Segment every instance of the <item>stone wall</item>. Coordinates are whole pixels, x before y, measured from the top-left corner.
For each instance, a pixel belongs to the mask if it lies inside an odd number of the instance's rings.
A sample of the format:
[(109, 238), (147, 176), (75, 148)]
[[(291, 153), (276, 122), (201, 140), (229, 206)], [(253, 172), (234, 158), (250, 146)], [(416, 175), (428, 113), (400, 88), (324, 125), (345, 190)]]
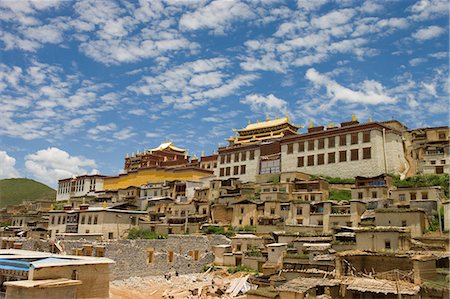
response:
[[(211, 263), (215, 260), (212, 251), (212, 246), (222, 244), (229, 244), (230, 240), (223, 236), (212, 236), (170, 235), (167, 239), (153, 240), (124, 240), (104, 242), (99, 242), (89, 243), (95, 246), (98, 245), (105, 247), (105, 257), (112, 259), (116, 262), (111, 268), (111, 280), (123, 279), (135, 276), (140, 277), (154, 275), (162, 275), (170, 271), (176, 271), (181, 274), (201, 272), (205, 264)], [(23, 249), (30, 250), (49, 251), (50, 247), (46, 241), (29, 239), (23, 242)], [(67, 253), (72, 255), (72, 249), (81, 248), (88, 242), (78, 241), (64, 241), (63, 243)]]

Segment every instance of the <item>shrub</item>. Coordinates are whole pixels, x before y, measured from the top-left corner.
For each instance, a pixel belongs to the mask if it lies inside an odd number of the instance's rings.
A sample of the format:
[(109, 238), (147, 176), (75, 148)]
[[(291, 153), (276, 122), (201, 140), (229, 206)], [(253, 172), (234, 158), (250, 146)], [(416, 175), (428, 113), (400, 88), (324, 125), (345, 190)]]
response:
[(441, 187), (447, 198), (449, 198), (449, 190), (450, 178), (449, 174), (443, 174), (439, 175), (435, 174), (428, 174), (424, 175), (418, 175), (406, 178), (402, 181), (398, 175), (393, 175), (394, 181), (394, 185), (398, 187), (424, 187), (441, 186)]
[(141, 229), (130, 229), (128, 233), (128, 239), (166, 239), (167, 237), (168, 236), (158, 234), (149, 230)]
[(329, 200), (335, 200), (337, 201), (348, 200), (346, 201), (351, 200), (351, 191), (349, 190), (331, 190), (330, 193)]
[(243, 272), (258, 273), (258, 271), (241, 265), (235, 267), (231, 267), (227, 269), (228, 273), (233, 274), (239, 272)]

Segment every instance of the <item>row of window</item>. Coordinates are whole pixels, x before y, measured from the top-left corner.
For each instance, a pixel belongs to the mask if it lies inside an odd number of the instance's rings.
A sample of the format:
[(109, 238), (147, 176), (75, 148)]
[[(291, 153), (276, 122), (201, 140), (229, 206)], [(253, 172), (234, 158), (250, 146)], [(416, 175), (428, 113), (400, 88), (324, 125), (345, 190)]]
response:
[[(327, 148), (336, 148), (336, 136), (332, 137), (322, 138), (306, 141), (302, 141), (297, 143), (297, 151), (300, 152), (308, 151), (312, 151), (316, 150), (316, 144), (318, 149), (324, 149), (327, 140)], [(351, 134), (338, 136), (339, 146), (348, 146), (348, 141), (350, 141), (350, 145), (358, 144), (360, 139), (359, 133), (355, 133)], [(371, 138), (370, 137), (370, 131), (362, 132), (362, 143), (369, 143)], [(293, 154), (294, 150), (294, 143), (287, 145), (287, 154)], [(350, 136), (350, 140), (347, 139), (347, 136)]]
[[(327, 153), (327, 160), (325, 163), (325, 154), (310, 155), (306, 156), (302, 156), (297, 158), (297, 166), (300, 167), (320, 165), (338, 163), (336, 162), (356, 161), (360, 160), (360, 156), (359, 149), (351, 149), (350, 152), (350, 159), (348, 159), (346, 150), (343, 151)], [(371, 159), (371, 148), (362, 148), (362, 159)], [(336, 158), (336, 153), (338, 155)], [(306, 162), (305, 160), (306, 157)]]
[[(239, 166), (234, 166), (233, 169), (233, 175), (242, 175), (246, 173), (246, 165), (241, 165)], [(219, 172), (219, 176), (230, 176), (231, 174), (231, 167), (223, 167), (225, 168), (220, 168)]]
[[(442, 165), (445, 165), (446, 164), (446, 160), (444, 159), (440, 161), (441, 166)], [(431, 160), (430, 163), (432, 165), (436, 165), (436, 160)]]
[[(59, 225), (60, 224), (66, 224), (66, 216), (52, 216), (51, 219), (51, 224), (54, 225), (55, 223)], [(87, 218), (87, 224), (97, 224), (98, 222), (98, 215), (93, 216), (95, 217), (89, 216)], [(80, 224), (85, 224), (86, 222), (86, 216), (83, 215), (81, 218)]]
[[(231, 163), (232, 157), (233, 155), (234, 162), (245, 161), (247, 160), (247, 151), (242, 151), (244, 152), (240, 152), (232, 154), (221, 155), (220, 158), (220, 163), (223, 164), (227, 163)], [(255, 158), (255, 150), (250, 150), (249, 153), (249, 160), (254, 160)]]

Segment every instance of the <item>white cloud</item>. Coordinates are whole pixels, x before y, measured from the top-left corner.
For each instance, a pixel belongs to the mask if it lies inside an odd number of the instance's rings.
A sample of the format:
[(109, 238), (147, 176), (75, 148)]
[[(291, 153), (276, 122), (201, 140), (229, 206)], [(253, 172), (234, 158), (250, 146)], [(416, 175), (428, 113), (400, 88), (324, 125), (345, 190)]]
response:
[(125, 128), (121, 130), (114, 133), (113, 136), (115, 139), (120, 140), (125, 140), (130, 138), (138, 134), (132, 130), (134, 129), (130, 128)]
[(142, 116), (146, 114), (146, 111), (143, 109), (131, 109), (133, 110), (129, 110), (128, 113), (134, 115), (138, 116)]
[(226, 1), (216, 0), (201, 8), (191, 13), (185, 13), (181, 18), (179, 23), (181, 30), (187, 30), (212, 29), (214, 33), (220, 34), (224, 34), (225, 30), (230, 28), (232, 22), (237, 20), (240, 21), (253, 18), (255, 15), (250, 8), (246, 4), (239, 1), (231, 0)]
[(340, 25), (348, 23), (353, 17), (356, 13), (357, 12), (353, 9), (347, 8), (349, 9), (343, 9), (335, 11), (333, 11), (323, 16), (316, 18), (312, 19), (311, 24), (315, 27), (323, 29), (327, 28), (331, 28)]
[(170, 68), (158, 75), (154, 77), (145, 76), (138, 82), (129, 87), (129, 90), (133, 91), (138, 94), (149, 95), (160, 95), (163, 101), (162, 106), (172, 106), (177, 109), (192, 109), (205, 104), (212, 100), (222, 98), (228, 96), (237, 91), (242, 87), (251, 84), (258, 76), (254, 74), (243, 74), (232, 77), (226, 73), (230, 65), (229, 59), (219, 58), (212, 58), (210, 59), (201, 59)]
[(416, 21), (421, 21), (433, 19), (443, 16), (448, 14), (448, 0), (419, 0), (413, 5), (408, 9), (414, 14), (410, 17)]
[(416, 32), (412, 34), (412, 37), (419, 41), (423, 41), (435, 38), (441, 35), (445, 32), (445, 29), (437, 26), (428, 26), (430, 27), (420, 29), (416, 31)]
[(25, 167), (29, 174), (37, 180), (55, 186), (58, 180), (76, 175), (80, 175), (95, 172), (96, 163), (94, 160), (88, 159), (82, 156), (72, 156), (67, 152), (55, 147), (51, 147), (46, 149), (40, 150), (25, 157)]
[(319, 87), (323, 87), (326, 89), (327, 95), (332, 101), (340, 101), (349, 103), (370, 104), (368, 105), (383, 104), (392, 104), (397, 102), (396, 98), (390, 96), (386, 93), (385, 89), (379, 82), (372, 80), (367, 80), (363, 81), (360, 90), (353, 90), (343, 86), (338, 83), (327, 76), (319, 73), (316, 69), (311, 68), (307, 70), (305, 77), (314, 84)]
[(426, 62), (428, 60), (424, 58), (414, 58), (409, 61), (409, 64), (414, 67)]
[(6, 151), (0, 151), (0, 166), (1, 164), (0, 171), (0, 179), (7, 178), (15, 178), (20, 177), (20, 176), (19, 172), (15, 169), (16, 159), (8, 155)]
[(240, 101), (241, 103), (249, 105), (252, 111), (257, 112), (269, 114), (275, 114), (277, 113), (282, 114), (286, 114), (288, 111), (288, 104), (285, 100), (278, 98), (272, 94), (266, 96), (255, 94), (250, 94)]

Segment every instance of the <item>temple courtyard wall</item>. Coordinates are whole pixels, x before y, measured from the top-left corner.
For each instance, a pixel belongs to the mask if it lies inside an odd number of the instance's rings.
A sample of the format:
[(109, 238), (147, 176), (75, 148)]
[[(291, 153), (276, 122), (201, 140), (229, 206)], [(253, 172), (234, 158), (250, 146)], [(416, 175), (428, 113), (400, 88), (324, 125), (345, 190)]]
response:
[[(173, 275), (175, 271), (180, 274), (184, 274), (201, 272), (206, 264), (214, 262), (214, 256), (212, 252), (212, 246), (223, 244), (230, 244), (230, 240), (223, 236), (216, 235), (212, 236), (171, 235), (166, 239), (144, 240), (145, 239), (133, 240), (122, 240), (103, 242), (75, 241), (64, 241), (62, 243), (67, 254), (89, 255), (96, 256), (102, 251), (104, 256), (115, 261), (110, 270), (111, 280), (125, 279), (131, 277), (141, 277), (155, 275), (163, 275), (171, 272)], [(43, 240), (28, 239), (21, 241), (23, 250), (51, 251), (52, 246), (48, 242)]]

